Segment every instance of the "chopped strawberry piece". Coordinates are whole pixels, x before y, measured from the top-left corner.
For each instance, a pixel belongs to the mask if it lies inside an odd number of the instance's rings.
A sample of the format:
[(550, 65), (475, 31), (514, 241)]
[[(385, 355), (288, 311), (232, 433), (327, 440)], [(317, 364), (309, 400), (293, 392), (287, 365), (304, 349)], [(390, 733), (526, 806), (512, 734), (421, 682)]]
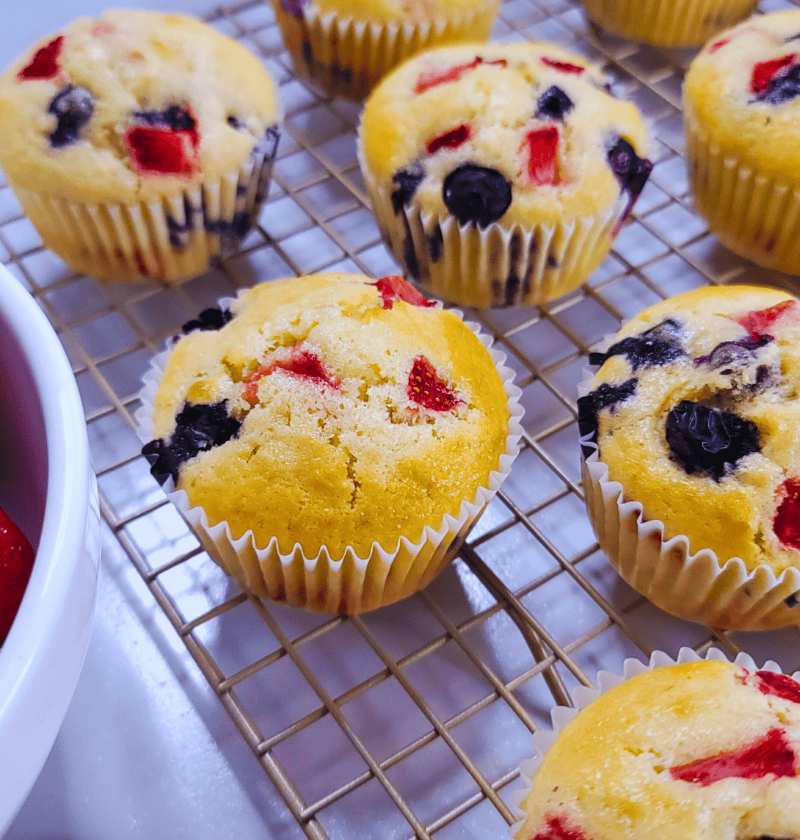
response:
[(793, 315), (792, 322), (797, 323), (800, 318), (797, 302), (793, 300), (786, 300), (764, 310), (748, 312), (741, 316), (733, 317), (734, 321), (747, 330), (751, 338), (757, 338), (770, 333), (771, 328), (780, 320), (789, 315)]
[(546, 57), (541, 57), (541, 62), (547, 66), (565, 73), (580, 75), (585, 71), (585, 67), (559, 60)]
[(786, 740), (783, 730), (776, 727), (770, 730), (760, 742), (737, 751), (715, 755), (673, 768), (669, 771), (674, 779), (707, 786), (715, 782), (728, 778), (758, 779), (770, 775), (789, 777), (795, 776), (795, 758), (792, 748)]
[(776, 75), (784, 68), (789, 66), (794, 63), (797, 57), (796, 53), (792, 53), (782, 57), (758, 63), (754, 67), (751, 75), (750, 86), (750, 92), (756, 94), (762, 92)]
[(747, 678), (747, 682), (753, 683), (757, 689), (766, 695), (772, 695), (791, 702), (800, 703), (800, 683), (785, 674), (762, 670)]
[(559, 128), (555, 125), (548, 125), (542, 128), (535, 129), (527, 133), (525, 140), (528, 148), (528, 177), (531, 183), (537, 185), (554, 184), (557, 178), (557, 150), (559, 139)]
[(453, 409), (463, 402), (444, 380), (437, 373), (430, 361), (425, 356), (417, 356), (414, 361), (407, 385), (407, 395), (410, 400), (428, 409), (445, 412)]
[(457, 148), (470, 139), (472, 135), (471, 127), (465, 123), (447, 131), (429, 141), (426, 146), (427, 154), (432, 154), (442, 148)]
[(34, 551), (28, 540), (7, 514), (0, 507), (0, 642), (7, 636), (17, 612), (26, 588), (34, 562)]
[(568, 827), (560, 817), (550, 817), (547, 821), (547, 828), (536, 833), (530, 840), (586, 840), (584, 833), (579, 830)]
[(414, 287), (398, 275), (391, 275), (382, 278), (370, 285), (376, 286), (382, 297), (383, 309), (392, 309), (394, 301), (403, 301), (416, 306), (427, 307), (434, 307), (436, 303), (427, 299)]
[(322, 363), (317, 353), (301, 344), (275, 351), (266, 358), (259, 368), (247, 375), (243, 380), (242, 395), (249, 403), (254, 404), (258, 402), (258, 386), (260, 379), (277, 371), (282, 371), (302, 379), (310, 380), (320, 386), (338, 388), (339, 380), (328, 373)]
[(434, 70), (421, 74), (414, 89), (414, 94), (420, 94), (438, 85), (458, 80), (467, 72), (482, 64), (493, 65), (503, 67), (507, 67), (507, 62), (504, 58), (485, 62), (483, 58), (478, 56), (471, 62), (449, 68), (445, 70)]
[(58, 59), (65, 39), (64, 35), (59, 35), (37, 51), (29, 63), (17, 73), (17, 78), (22, 80), (39, 79), (51, 79), (58, 73), (59, 69)]
[(715, 42), (709, 46), (708, 51), (710, 55), (715, 52), (730, 42), (730, 38), (724, 38)]
[(781, 497), (773, 521), (773, 531), (781, 543), (791, 548), (800, 550), (800, 478), (790, 478), (785, 481), (777, 493)]
[(174, 131), (168, 128), (153, 126), (134, 126), (125, 133), (125, 143), (130, 153), (134, 170), (141, 174), (151, 174), (191, 176), (199, 170), (193, 131)]

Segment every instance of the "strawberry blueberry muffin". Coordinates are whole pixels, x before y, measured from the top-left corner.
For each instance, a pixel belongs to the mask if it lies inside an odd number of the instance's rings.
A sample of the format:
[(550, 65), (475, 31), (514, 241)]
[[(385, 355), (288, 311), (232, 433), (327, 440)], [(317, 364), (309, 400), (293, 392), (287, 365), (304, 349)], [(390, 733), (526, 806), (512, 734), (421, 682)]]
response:
[(147, 278), (176, 282), (206, 270), (210, 257), (234, 243), (252, 226), (266, 190), (278, 138), (276, 88), (259, 60), (242, 46), (189, 16), (117, 9), (93, 19), (84, 16), (30, 48), (0, 78), (0, 163), (20, 202), (46, 244), (76, 270), (101, 279), (126, 281)]
[(361, 101), (385, 74), (410, 56), (429, 47), (465, 41), (484, 41), (488, 38), (498, 11), (499, 0), (273, 0), (277, 19), (297, 74), (313, 81), (329, 94)]
[(186, 334), (156, 362), (144, 392), (140, 434), (155, 477), (162, 481), (211, 554), (250, 591), (294, 604), (332, 612), (360, 612), (403, 598), (427, 583), (450, 559), (508, 471), (518, 447), (520, 410), (509, 370), (457, 314), (434, 305), (398, 276), (373, 281), (357, 275), (329, 274), (275, 281), (254, 287), (223, 308), (207, 310), (185, 326)]
[(582, 284), (605, 256), (649, 176), (652, 164), (645, 158), (645, 129), (635, 107), (610, 95), (602, 75), (582, 59), (551, 45), (526, 43), (510, 45), (472, 44), (438, 48), (413, 57), (382, 81), (365, 104), (359, 131), (360, 163), (379, 225), (395, 256), (424, 288), (448, 300), (478, 307), (539, 303), (559, 297)]
[(635, 673), (619, 683), (607, 674), (601, 680), (602, 692), (584, 690), (585, 703), (578, 699), (579, 712), (565, 725), (552, 733), (548, 749), (540, 736), (543, 756), (537, 766), (525, 766), (522, 771), (533, 774), (520, 808), (525, 818), (512, 829), (515, 840), (650, 840), (657, 837), (681, 840), (772, 840), (800, 837), (800, 683), (781, 673), (713, 659), (666, 664), (642, 671), (626, 661), (626, 670)]
[(800, 142), (800, 9), (755, 17), (709, 42), (691, 63), (684, 83), (683, 102), (687, 159), (695, 205), (724, 246), (760, 265), (793, 274), (800, 274), (800, 155), (797, 150)]
[(587, 503), (601, 546), (625, 581), (666, 611), (718, 628), (760, 629), (800, 623), (800, 302), (783, 291), (748, 286), (704, 288), (666, 300), (644, 311), (625, 326), (605, 352), (592, 354), (589, 361), (600, 366), (579, 400), (579, 421), (585, 453), (584, 474)]

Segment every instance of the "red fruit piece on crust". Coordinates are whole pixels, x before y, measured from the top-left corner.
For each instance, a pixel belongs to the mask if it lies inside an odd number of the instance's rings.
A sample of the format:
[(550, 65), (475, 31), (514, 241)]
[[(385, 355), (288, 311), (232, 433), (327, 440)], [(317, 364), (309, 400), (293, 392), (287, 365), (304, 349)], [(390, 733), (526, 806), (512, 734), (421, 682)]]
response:
[(150, 175), (173, 175), (189, 177), (196, 173), (200, 167), (197, 161), (196, 132), (182, 130), (176, 131), (165, 127), (155, 126), (134, 126), (125, 133), (125, 143), (129, 151), (134, 170), (139, 174)]
[(761, 741), (740, 750), (697, 760), (681, 766), (671, 768), (670, 773), (674, 779), (707, 786), (715, 782), (728, 778), (758, 779), (771, 775), (782, 777), (792, 777), (796, 775), (794, 751), (786, 740), (783, 730), (777, 727), (770, 730)]
[(585, 72), (585, 67), (556, 59), (550, 58), (544, 56), (539, 60), (547, 66), (565, 73), (579, 75)]
[(558, 169), (557, 152), (559, 137), (559, 128), (554, 125), (549, 125), (528, 132), (525, 139), (528, 155), (527, 173), (529, 181), (535, 185), (541, 185), (552, 184), (556, 182)]
[(415, 358), (407, 383), (407, 393), (409, 400), (428, 409), (437, 411), (446, 412), (460, 405), (463, 401), (438, 374), (431, 362), (425, 357), (420, 355)]
[(800, 310), (798, 310), (797, 302), (793, 300), (786, 300), (762, 310), (748, 312), (743, 315), (733, 317), (734, 321), (747, 330), (751, 338), (757, 339), (764, 335), (772, 335), (772, 329), (778, 321), (791, 316), (791, 323), (797, 323), (800, 318)]
[(785, 674), (763, 670), (747, 677), (746, 682), (755, 686), (762, 694), (775, 696), (788, 701), (800, 704), (800, 683)]
[(788, 547), (800, 550), (800, 478), (791, 478), (786, 480), (778, 491), (778, 495), (781, 499), (777, 507), (773, 522), (773, 530), (780, 542)]
[(447, 131), (429, 141), (426, 145), (426, 150), (428, 154), (432, 154), (442, 148), (457, 148), (470, 139), (472, 135), (471, 127), (465, 123)]
[(436, 303), (427, 299), (414, 287), (398, 275), (390, 275), (380, 279), (371, 285), (376, 286), (382, 297), (382, 303), (383, 309), (391, 309), (395, 301), (403, 301), (416, 306), (427, 307), (434, 307)]
[(0, 507), (0, 642), (7, 636), (17, 612), (28, 582), (34, 561), (34, 551), (28, 540), (6, 513)]
[(530, 840), (587, 840), (586, 835), (579, 830), (567, 826), (560, 817), (549, 817), (547, 820), (547, 828), (536, 833)]
[(340, 383), (336, 377), (328, 373), (317, 353), (301, 343), (291, 347), (278, 350), (270, 354), (259, 367), (244, 378), (242, 384), (242, 394), (245, 400), (254, 405), (258, 402), (258, 386), (261, 378), (280, 370), (300, 379), (309, 380), (320, 386), (338, 388)]
[(750, 86), (750, 92), (756, 94), (762, 92), (773, 78), (784, 68), (789, 66), (794, 63), (797, 57), (796, 53), (791, 53), (781, 57), (758, 63), (754, 67), (751, 75)]
[(461, 65), (457, 65), (444, 70), (434, 70), (422, 73), (417, 81), (414, 90), (414, 94), (420, 94), (438, 85), (460, 79), (464, 74), (482, 64), (493, 65), (504, 67), (508, 66), (506, 59), (501, 59), (486, 61), (478, 55), (473, 61)]
[(50, 79), (56, 76), (60, 69), (58, 59), (65, 39), (64, 35), (59, 35), (44, 46), (37, 50), (29, 63), (16, 74), (20, 80), (43, 79)]

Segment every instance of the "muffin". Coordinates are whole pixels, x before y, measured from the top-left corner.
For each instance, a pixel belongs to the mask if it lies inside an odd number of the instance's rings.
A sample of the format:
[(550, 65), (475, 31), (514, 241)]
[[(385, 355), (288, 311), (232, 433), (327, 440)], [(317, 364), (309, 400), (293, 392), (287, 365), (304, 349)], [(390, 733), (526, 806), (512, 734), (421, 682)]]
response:
[(686, 75), (683, 96), (686, 154), (695, 206), (722, 243), (736, 253), (760, 265), (792, 274), (800, 274), (800, 252), (796, 246), (800, 235), (800, 155), (797, 151), (800, 135), (800, 9), (757, 17), (713, 39), (693, 60)]
[(154, 364), (143, 394), (139, 429), (154, 475), (162, 482), (211, 555), (250, 592), (328, 612), (356, 613), (404, 598), (429, 582), (453, 555), (511, 467), (520, 436), (518, 393), (499, 355), (456, 314), (429, 302), (399, 276), (372, 281), (358, 275), (329, 273), (261, 284), (184, 326), (187, 333)]
[(800, 622), (800, 405), (800, 303), (786, 292), (758, 287), (707, 287), (666, 300), (645, 310), (626, 325), (605, 352), (590, 355), (590, 362), (600, 366), (578, 402), (580, 429), (584, 446), (584, 484), (589, 513), (601, 546), (618, 572), (630, 585), (666, 611), (717, 628), (766, 629)]
[(646, 132), (635, 106), (609, 95), (603, 75), (580, 58), (546, 44), (482, 45), (470, 44), (435, 49), (412, 58), (383, 80), (366, 102), (359, 129), (359, 159), (373, 208), (387, 243), (410, 275), (426, 290), (451, 302), (478, 307), (541, 303), (559, 297), (583, 283), (607, 253), (645, 183), (653, 165), (645, 158)]
[(484, 41), (488, 38), (498, 12), (499, 0), (347, 0), (273, 0), (277, 19), (297, 75), (312, 81), (329, 95), (361, 101), (385, 74), (410, 56), (429, 47), (465, 41)]
[(97, 18), (82, 17), (28, 50), (0, 78), (0, 164), (22, 206), (46, 244), (77, 271), (104, 280), (128, 281), (146, 279), (177, 282), (206, 270), (210, 257), (234, 245), (252, 226), (266, 192), (278, 138), (276, 87), (258, 59), (237, 43), (189, 16), (119, 9), (107, 11)]
[(755, 11), (757, 0), (580, 0), (590, 21), (608, 32), (625, 38), (658, 46), (675, 47), (700, 46), (716, 33), (739, 22)]
[(584, 689), (576, 695), (577, 710), (558, 709), (572, 717), (553, 715), (553, 733), (537, 733), (535, 740), (540, 759), (522, 768), (528, 786), (520, 804), (523, 820), (511, 829), (516, 840), (642, 840), (661, 836), (673, 840), (722, 840), (800, 837), (800, 814), (796, 806), (800, 790), (800, 683), (776, 670), (756, 669), (750, 657), (740, 656), (735, 664), (716, 657), (700, 660), (685, 648), (676, 663), (661, 653), (653, 654), (650, 670), (635, 660), (625, 661), (626, 680), (601, 673), (599, 690)]

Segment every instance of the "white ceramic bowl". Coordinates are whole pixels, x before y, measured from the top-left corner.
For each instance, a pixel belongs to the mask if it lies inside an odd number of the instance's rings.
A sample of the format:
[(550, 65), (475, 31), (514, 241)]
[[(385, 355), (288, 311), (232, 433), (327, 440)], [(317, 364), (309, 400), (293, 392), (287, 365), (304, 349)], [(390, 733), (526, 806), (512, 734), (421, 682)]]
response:
[(0, 652), (0, 836), (4, 833), (28, 794), (48, 756), (76, 686), (89, 639), (99, 567), (99, 517), (95, 476), (89, 464), (87, 432), (80, 398), (68, 359), (50, 323), (20, 282), (0, 264), (0, 504), (24, 532), (37, 552), (33, 570), (16, 618)]

